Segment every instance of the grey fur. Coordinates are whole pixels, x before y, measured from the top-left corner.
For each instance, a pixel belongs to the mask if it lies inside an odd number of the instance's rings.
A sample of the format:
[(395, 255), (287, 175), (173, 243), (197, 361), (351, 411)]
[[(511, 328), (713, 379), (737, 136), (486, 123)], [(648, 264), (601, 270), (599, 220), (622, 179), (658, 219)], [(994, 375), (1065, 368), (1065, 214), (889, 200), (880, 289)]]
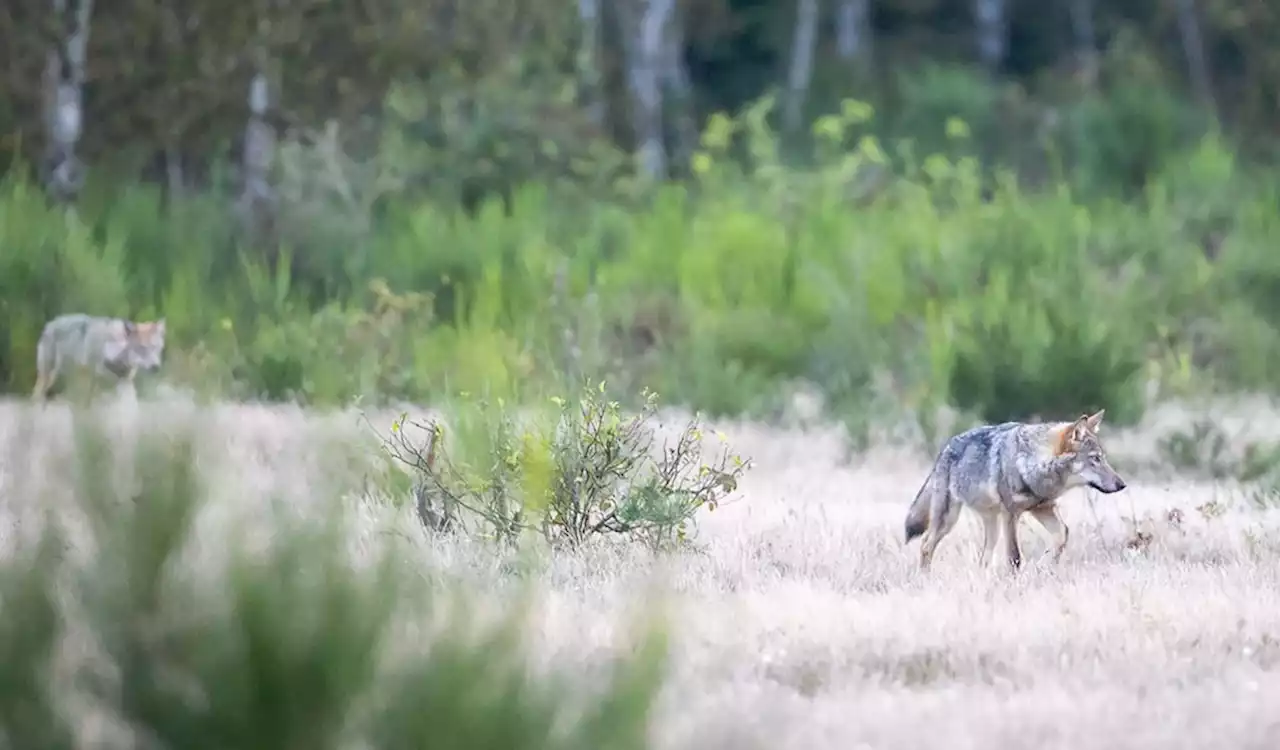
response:
[(951, 437), (939, 452), (932, 469), (909, 508), (904, 527), (906, 543), (921, 536), (921, 567), (927, 569), (937, 544), (952, 530), (964, 505), (977, 513), (983, 522), (984, 548), (979, 561), (984, 564), (994, 549), (996, 532), (1003, 530), (1009, 562), (1016, 569), (1022, 562), (1016, 536), (1017, 517), (1028, 512), (1055, 538), (1054, 559), (1061, 555), (1069, 532), (1056, 511), (1056, 500), (1069, 490), (1084, 485), (1109, 494), (1125, 489), (1125, 482), (1109, 464), (1097, 434), (1104, 412), (1091, 416), (1083, 416), (1073, 422), (1034, 424), (1011, 422), (976, 427)]
[(38, 342), (36, 354), (37, 380), (33, 396), (43, 400), (58, 378), (74, 367), (88, 369), (94, 376), (132, 382), (137, 370), (155, 370), (161, 365), (165, 341), (165, 320), (143, 323), (115, 318), (99, 317), (78, 313), (57, 316), (45, 324)]

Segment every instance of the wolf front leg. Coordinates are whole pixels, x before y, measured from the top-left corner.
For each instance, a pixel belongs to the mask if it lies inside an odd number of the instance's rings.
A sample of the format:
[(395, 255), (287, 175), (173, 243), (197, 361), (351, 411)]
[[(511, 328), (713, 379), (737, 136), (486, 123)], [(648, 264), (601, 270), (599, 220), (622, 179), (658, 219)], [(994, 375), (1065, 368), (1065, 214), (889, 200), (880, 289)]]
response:
[(135, 402), (137, 399), (137, 388), (135, 379), (137, 372), (137, 367), (130, 367), (123, 378), (117, 383), (117, 393), (130, 395)]
[(1050, 503), (1031, 509), (1029, 512), (1032, 516), (1052, 538), (1052, 549), (1048, 554), (1053, 562), (1058, 562), (1067, 544), (1069, 536), (1069, 529), (1058, 514), (1056, 504)]
[(1017, 529), (1018, 511), (1010, 508), (1004, 508), (1001, 512), (1005, 550), (1010, 569), (1015, 572), (1021, 567), (1022, 559), (1017, 538)]
[(38, 402), (44, 403), (47, 398), (47, 393), (50, 385), (46, 376), (42, 373), (38, 372), (32, 395), (33, 399)]

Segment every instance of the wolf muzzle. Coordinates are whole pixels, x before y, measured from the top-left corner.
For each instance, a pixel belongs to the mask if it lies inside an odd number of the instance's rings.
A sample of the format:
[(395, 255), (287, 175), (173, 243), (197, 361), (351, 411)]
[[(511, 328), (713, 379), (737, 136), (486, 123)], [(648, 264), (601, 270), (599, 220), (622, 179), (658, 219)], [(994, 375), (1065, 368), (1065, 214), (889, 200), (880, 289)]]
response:
[(1089, 486), (1094, 489), (1105, 494), (1112, 494), (1124, 490), (1127, 486), (1123, 479), (1117, 477), (1113, 485), (1109, 487), (1095, 482), (1089, 482)]

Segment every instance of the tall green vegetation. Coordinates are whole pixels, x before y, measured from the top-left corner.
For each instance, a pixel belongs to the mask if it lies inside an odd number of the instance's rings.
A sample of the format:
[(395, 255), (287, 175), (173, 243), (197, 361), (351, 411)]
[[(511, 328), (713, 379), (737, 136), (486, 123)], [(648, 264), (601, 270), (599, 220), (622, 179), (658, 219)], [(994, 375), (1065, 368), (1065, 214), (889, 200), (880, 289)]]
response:
[[(577, 188), (530, 182), (471, 208), (412, 190), (382, 197), (346, 225), (341, 251), (310, 231), (283, 235), (270, 253), (246, 242), (227, 225), (228, 206), (212, 192), (163, 202), (159, 189), (133, 183), (67, 217), (18, 175), (0, 185), (0, 283), (3, 287), (0, 380), (14, 393), (30, 388), (34, 345), (43, 318), (68, 309), (168, 318), (170, 334), (164, 378), (211, 394), (338, 405), (356, 397), (436, 402), (467, 393), (519, 403), (604, 378), (624, 401), (647, 388), (711, 414), (776, 413), (790, 384), (814, 383), (851, 425), (862, 425), (884, 405), (909, 414), (947, 403), (987, 419), (1069, 416), (1069, 412), (1105, 406), (1121, 423), (1141, 416), (1147, 387), (1268, 389), (1279, 346), (1273, 289), (1276, 182), (1264, 171), (1244, 168), (1225, 140), (1212, 134), (1170, 149), (1137, 193), (1094, 191), (1087, 171), (1043, 187), (976, 156), (976, 127), (957, 117), (945, 117), (938, 152), (921, 154), (912, 142), (880, 138), (880, 115), (854, 100), (812, 126), (819, 159), (810, 169), (785, 165), (763, 101), (739, 117), (712, 117), (692, 158), (690, 182), (643, 189), (619, 180), (588, 200)], [(308, 150), (301, 145), (281, 155), (305, 166)]]

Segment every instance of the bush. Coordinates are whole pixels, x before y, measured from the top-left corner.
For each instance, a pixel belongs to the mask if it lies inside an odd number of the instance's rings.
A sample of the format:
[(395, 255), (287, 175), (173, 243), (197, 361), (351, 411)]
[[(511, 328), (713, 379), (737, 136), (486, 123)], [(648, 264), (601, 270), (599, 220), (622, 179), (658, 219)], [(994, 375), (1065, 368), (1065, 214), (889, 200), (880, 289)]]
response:
[(1141, 415), (1143, 358), (1136, 341), (1127, 339), (1121, 329), (1087, 311), (1082, 312), (1066, 302), (1009, 300), (1008, 293), (989, 292), (988, 300), (1001, 300), (980, 305), (979, 317), (961, 324), (952, 339), (954, 359), (948, 385), (952, 403), (961, 408), (974, 410), (986, 422), (995, 423), (1012, 420), (1065, 419), (1105, 407), (1118, 424), (1133, 424)]
[[(20, 748), (76, 748), (73, 711), (80, 696), (50, 678), (61, 637), (89, 638), (100, 647), (94, 659), (77, 658), (77, 685), (85, 686), (98, 710), (120, 724), (130, 743), (170, 747), (425, 747), (645, 748), (648, 716), (660, 682), (664, 651), (660, 630), (649, 631), (634, 654), (618, 662), (609, 681), (588, 697), (559, 674), (531, 676), (520, 636), (525, 624), (518, 610), (486, 627), (467, 606), (469, 599), (405, 568), (390, 547), (368, 565), (353, 565), (345, 550), (337, 504), (319, 520), (254, 517), (256, 526), (271, 526), (265, 546), (245, 540), (227, 547), (225, 564), (194, 569), (191, 555), (209, 552), (191, 535), (204, 497), (194, 458), (195, 428), (178, 429), (169, 439), (154, 433), (145, 436), (120, 483), (121, 456), (99, 424), (77, 414), (78, 446), (72, 495), (28, 499), (28, 506), (47, 510), (43, 532), (0, 571), (5, 616), (0, 624), (0, 653), (6, 657), (5, 677), (0, 680), (0, 746)], [(402, 616), (429, 621), (434, 612), (445, 625), (426, 644), (393, 642), (393, 627)], [(71, 537), (62, 524), (88, 531), (73, 537), (87, 555), (60, 554)]]
[(658, 548), (685, 541), (699, 510), (713, 511), (733, 491), (750, 464), (724, 447), (712, 462), (701, 461), (702, 430), (696, 417), (654, 455), (656, 396), (648, 393), (640, 413), (626, 417), (617, 401), (608, 400), (603, 381), (597, 388), (585, 387), (571, 399), (553, 398), (556, 409), (551, 419), (534, 417), (522, 428), (498, 402), (497, 408), (483, 401), (465, 412), (457, 430), (463, 458), (456, 458), (444, 448), (444, 428), (438, 421), (420, 422), (399, 418), (383, 441), (389, 456), (410, 468), (416, 477), (415, 497), (420, 518), (431, 530), (473, 529), (478, 522), (483, 535), (511, 542), (524, 530), (537, 530), (555, 546), (577, 547), (596, 537), (613, 534)]

